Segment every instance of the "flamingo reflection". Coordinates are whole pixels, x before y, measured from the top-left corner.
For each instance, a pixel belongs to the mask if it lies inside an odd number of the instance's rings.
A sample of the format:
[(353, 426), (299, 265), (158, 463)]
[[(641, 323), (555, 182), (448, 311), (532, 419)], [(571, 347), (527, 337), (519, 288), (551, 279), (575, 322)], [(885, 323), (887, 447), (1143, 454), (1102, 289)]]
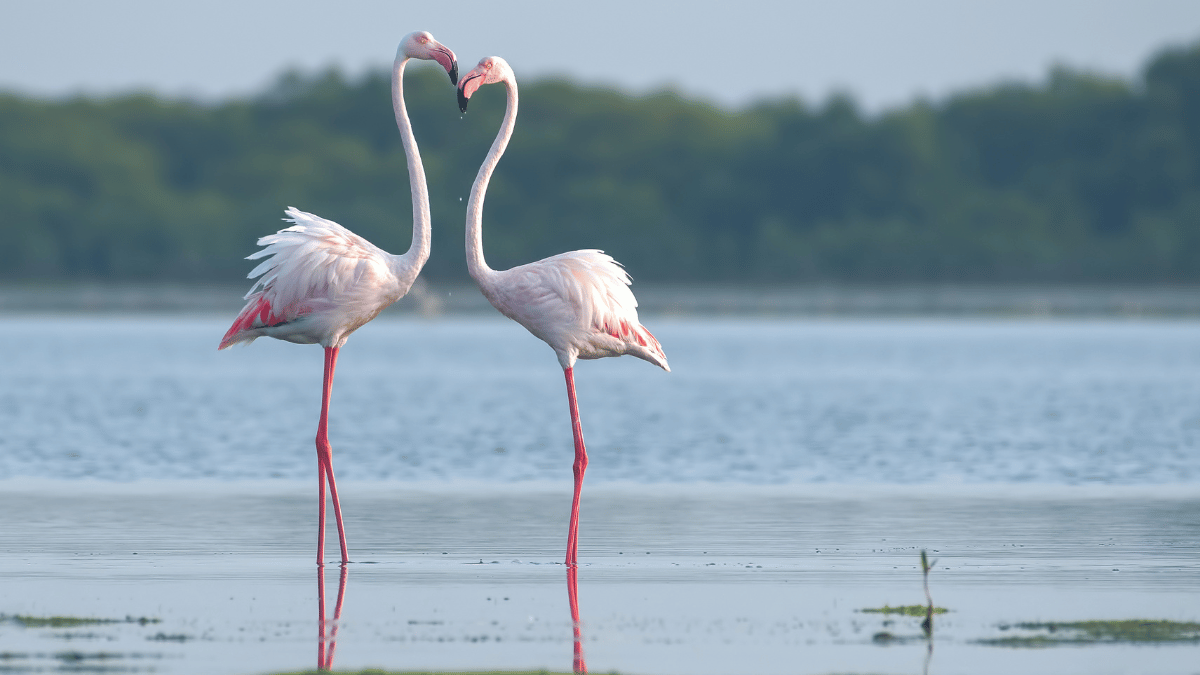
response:
[(332, 619), (326, 622), (325, 600), (324, 565), (317, 565), (318, 597), (318, 627), (319, 631), (318, 642), (317, 666), (318, 670), (328, 670), (332, 668), (339, 622), (343, 604), (347, 578), (348, 566), (342, 563), (340, 569), (338, 592)]
[(582, 648), (582, 639), (581, 624), (578, 606), (577, 579), (577, 567), (572, 565), (567, 567), (567, 582), (569, 603), (574, 635), (574, 654), (573, 669), (574, 673), (586, 673), (587, 669)]

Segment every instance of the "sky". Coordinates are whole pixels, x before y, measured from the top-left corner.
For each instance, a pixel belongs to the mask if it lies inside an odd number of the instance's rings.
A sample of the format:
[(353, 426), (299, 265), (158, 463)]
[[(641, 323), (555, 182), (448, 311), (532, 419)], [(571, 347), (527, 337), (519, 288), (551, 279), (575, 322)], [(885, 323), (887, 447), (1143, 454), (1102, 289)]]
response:
[(869, 113), (906, 105), (918, 98), (936, 99), (1003, 81), (1039, 82), (1054, 64), (1134, 78), (1148, 59), (1164, 47), (1200, 43), (1200, 0), (810, 0), (782, 1), (738, 0), (545, 2), (536, 0), (429, 2), (405, 0), (192, 0), (5, 0), (0, 27), (0, 90), (50, 97), (81, 93), (105, 95), (138, 89), (211, 101), (259, 92), (288, 67), (315, 70), (334, 65), (352, 75), (391, 63), (400, 37), (413, 30), (427, 30), (456, 52), (464, 72), (485, 55), (504, 56), (521, 81), (554, 74), (638, 94), (666, 87), (733, 108), (762, 98), (796, 95), (817, 103), (833, 92), (850, 93)]

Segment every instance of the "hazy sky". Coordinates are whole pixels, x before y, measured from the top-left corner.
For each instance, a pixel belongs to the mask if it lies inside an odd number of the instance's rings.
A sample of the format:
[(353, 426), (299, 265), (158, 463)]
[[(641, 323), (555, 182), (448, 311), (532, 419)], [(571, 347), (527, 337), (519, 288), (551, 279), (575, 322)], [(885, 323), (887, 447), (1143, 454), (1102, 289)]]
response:
[(832, 90), (849, 91), (871, 111), (903, 104), (920, 95), (935, 97), (1003, 79), (1040, 80), (1054, 62), (1119, 75), (1134, 75), (1149, 56), (1164, 46), (1200, 41), (1200, 0), (836, 0), (781, 2), (742, 0), (542, 2), (533, 0), (440, 2), (400, 0), (191, 0), (5, 0), (0, 25), (0, 88), (41, 95), (115, 92), (144, 87), (166, 94), (212, 98), (258, 91), (287, 66), (313, 69), (335, 64), (352, 73), (391, 62), (400, 36), (414, 29), (428, 30), (457, 53), (464, 71), (487, 54), (504, 56), (521, 80), (556, 73), (637, 93), (666, 85), (735, 106), (761, 96), (793, 94), (820, 101)]

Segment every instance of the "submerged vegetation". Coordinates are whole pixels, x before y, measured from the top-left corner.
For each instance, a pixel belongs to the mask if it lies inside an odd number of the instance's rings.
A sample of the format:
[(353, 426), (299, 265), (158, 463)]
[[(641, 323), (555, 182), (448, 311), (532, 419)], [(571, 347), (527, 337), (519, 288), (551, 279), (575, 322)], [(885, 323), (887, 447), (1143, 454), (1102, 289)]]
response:
[[(1162, 51), (1134, 81), (1057, 68), (1041, 83), (1009, 83), (869, 116), (844, 96), (816, 104), (793, 98), (769, 99), (733, 112), (669, 92), (637, 97), (560, 80), (525, 81), (516, 135), (494, 178), (487, 205), (492, 265), (499, 268), (580, 247), (605, 248), (642, 281), (781, 282), (1200, 281), (1200, 46)], [(147, 94), (47, 101), (0, 93), (1, 280), (239, 280), (252, 267), (243, 260), (258, 237), (277, 229), (288, 204), (337, 220), (391, 252), (408, 247), (410, 214), (405, 162), (389, 103), (389, 76), (381, 70), (354, 80), (332, 70), (312, 75), (289, 73), (261, 96), (212, 104), (162, 99)], [(453, 89), (437, 69), (413, 68), (405, 91), (429, 180), (435, 243), (426, 274), (432, 279), (465, 279), (461, 241), (466, 195), (505, 106), (503, 91), (481, 91), (468, 117), (457, 114)]]
[[(937, 561), (930, 562), (926, 550), (922, 549), (920, 553), (920, 559), (923, 578), (923, 587), (927, 602), (925, 605), (907, 605), (892, 607), (886, 604), (880, 608), (865, 608), (857, 611), (864, 613), (875, 613), (887, 615), (895, 614), (913, 617), (923, 617), (921, 627), (926, 638), (931, 638), (933, 629), (932, 617), (936, 614), (942, 614), (947, 612), (947, 608), (935, 607), (929, 589), (929, 573)], [(884, 634), (876, 635), (877, 640)]]
[[(864, 613), (876, 613), (888, 615), (895, 614), (905, 616), (924, 618), (928, 610), (927, 605), (908, 605), (893, 607), (888, 605), (878, 608), (865, 608), (857, 611)], [(938, 614), (948, 613), (948, 609), (940, 607), (934, 607), (931, 613)]]
[(0, 622), (11, 622), (26, 628), (51, 628), (58, 629), (107, 624), (134, 623), (143, 625), (160, 623), (159, 619), (153, 618), (128, 616), (123, 619), (97, 618), (66, 616), (55, 616), (41, 617), (17, 614), (13, 615), (0, 614)]
[(1020, 631), (1020, 634), (996, 638), (976, 640), (980, 644), (1009, 647), (1046, 647), (1064, 645), (1088, 645), (1112, 643), (1200, 643), (1200, 623), (1163, 620), (1090, 620), (1071, 622), (1026, 622), (1000, 627), (1004, 631), (1013, 630)]
[[(924, 618), (920, 625), (922, 631), (922, 637), (927, 645), (925, 672), (928, 672), (929, 661), (932, 656), (933, 648), (933, 618), (935, 614), (942, 614), (948, 612), (945, 608), (935, 607), (929, 589), (929, 573), (936, 561), (930, 562), (926, 550), (921, 549), (920, 556), (924, 593), (927, 601), (926, 605), (908, 605), (893, 607), (885, 604), (882, 608), (869, 608), (857, 610), (864, 613), (878, 613), (886, 616), (896, 614), (903, 616)], [(874, 634), (872, 638), (873, 642), (880, 644), (904, 643), (911, 640), (911, 637), (899, 636), (889, 631), (881, 631)], [(884, 625), (892, 625), (892, 620), (885, 620)]]

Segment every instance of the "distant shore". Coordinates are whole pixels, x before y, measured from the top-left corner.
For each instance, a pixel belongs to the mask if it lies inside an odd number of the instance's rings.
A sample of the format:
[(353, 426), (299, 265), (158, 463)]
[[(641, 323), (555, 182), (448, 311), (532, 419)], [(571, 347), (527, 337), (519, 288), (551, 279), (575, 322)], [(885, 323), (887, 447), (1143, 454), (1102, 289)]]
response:
[[(1200, 317), (1200, 285), (1023, 285), (897, 284), (886, 286), (815, 284), (779, 285), (705, 285), (634, 283), (642, 314), (649, 316), (697, 316), (712, 315), (800, 317), (852, 316), (878, 317), (905, 316), (1082, 317), (1181, 318)], [(11, 283), (0, 285), (0, 314), (68, 313), (236, 313), (251, 283), (232, 284), (138, 283)], [(470, 314), (494, 311), (473, 285), (420, 281), (389, 313), (417, 313), (429, 316)]]

